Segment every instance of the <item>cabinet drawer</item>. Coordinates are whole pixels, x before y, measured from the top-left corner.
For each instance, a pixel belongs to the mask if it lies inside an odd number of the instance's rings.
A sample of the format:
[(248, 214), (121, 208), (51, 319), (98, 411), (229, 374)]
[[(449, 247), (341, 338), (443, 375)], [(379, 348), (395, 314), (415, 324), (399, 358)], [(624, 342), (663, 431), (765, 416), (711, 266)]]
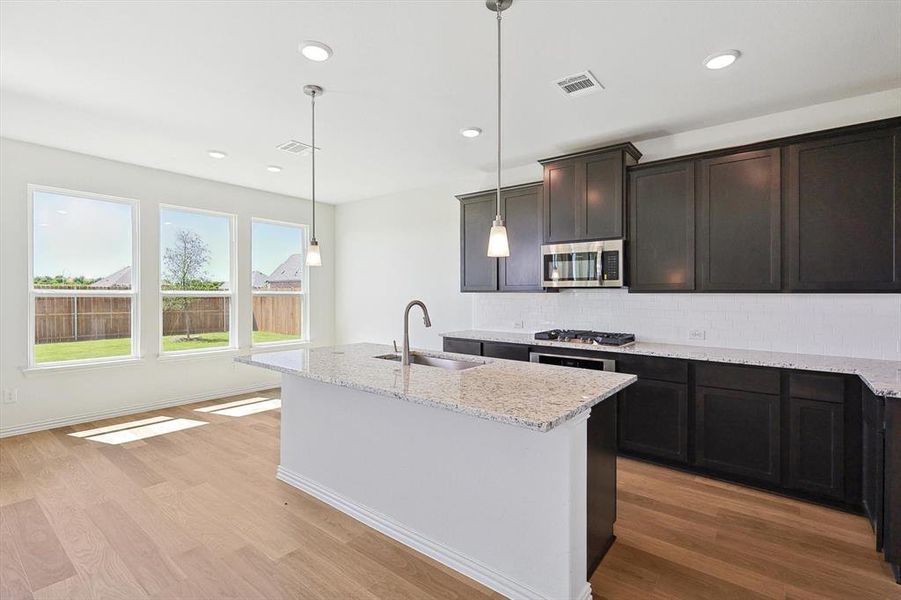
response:
[(451, 352), (463, 354), (477, 355), (481, 355), (482, 345), (480, 341), (455, 339), (445, 338), (443, 341), (443, 350), (446, 352)]
[(687, 383), (688, 365), (685, 360), (629, 355), (621, 355), (616, 358), (617, 363), (616, 370), (622, 373), (633, 374), (642, 379), (649, 379), (680, 383)]
[(804, 373), (791, 373), (790, 378), (790, 395), (793, 397), (840, 403), (844, 403), (844, 377), (836, 375), (827, 375)]
[(695, 379), (698, 386), (712, 387), (770, 394), (780, 394), (780, 375), (778, 370), (772, 369), (709, 363), (698, 363), (695, 368)]
[(529, 361), (529, 351), (528, 346), (513, 344), (486, 342), (482, 342), (482, 355), (488, 357), (522, 361)]

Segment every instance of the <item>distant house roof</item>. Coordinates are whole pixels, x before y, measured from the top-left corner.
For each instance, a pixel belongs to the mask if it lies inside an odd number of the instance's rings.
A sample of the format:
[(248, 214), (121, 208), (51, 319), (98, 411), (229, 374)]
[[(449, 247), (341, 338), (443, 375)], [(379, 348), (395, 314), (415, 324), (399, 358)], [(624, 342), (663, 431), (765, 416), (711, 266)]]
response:
[(102, 289), (127, 289), (131, 287), (132, 277), (132, 270), (130, 266), (127, 266), (106, 277), (102, 278), (88, 286), (89, 288)]
[(255, 269), (252, 273), (252, 289), (259, 289), (265, 287), (266, 282), (267, 278), (266, 274)]
[(266, 278), (267, 283), (272, 283), (301, 281), (304, 268), (304, 263), (302, 253), (296, 253), (291, 255)]

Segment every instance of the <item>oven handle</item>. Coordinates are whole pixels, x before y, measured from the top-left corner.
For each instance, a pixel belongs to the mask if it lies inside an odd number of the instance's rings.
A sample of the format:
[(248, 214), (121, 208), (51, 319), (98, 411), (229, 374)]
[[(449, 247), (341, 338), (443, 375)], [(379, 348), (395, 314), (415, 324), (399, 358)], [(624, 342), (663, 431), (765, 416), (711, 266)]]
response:
[(563, 358), (575, 360), (581, 360), (595, 362), (604, 363), (604, 367), (603, 371), (615, 371), (615, 367), (616, 361), (612, 359), (596, 358), (568, 355), (548, 353), (529, 352), (530, 362), (536, 363), (540, 363), (540, 357), (546, 357)]

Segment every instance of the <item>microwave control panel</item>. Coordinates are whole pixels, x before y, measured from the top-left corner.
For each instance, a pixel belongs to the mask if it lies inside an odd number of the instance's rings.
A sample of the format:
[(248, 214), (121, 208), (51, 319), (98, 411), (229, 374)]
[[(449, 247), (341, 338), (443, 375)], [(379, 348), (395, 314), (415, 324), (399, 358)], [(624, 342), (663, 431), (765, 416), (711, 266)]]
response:
[(617, 251), (602, 251), (601, 255), (602, 271), (602, 278), (604, 281), (620, 279), (619, 266), (620, 251), (616, 250)]

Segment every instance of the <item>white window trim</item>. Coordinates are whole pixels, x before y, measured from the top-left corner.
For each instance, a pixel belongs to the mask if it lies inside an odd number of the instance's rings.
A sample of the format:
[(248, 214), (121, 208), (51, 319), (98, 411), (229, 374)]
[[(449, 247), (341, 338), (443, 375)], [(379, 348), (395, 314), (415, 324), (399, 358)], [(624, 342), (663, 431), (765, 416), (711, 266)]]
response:
[[(237, 287), (237, 253), (236, 214), (168, 204), (160, 204), (158, 215), (159, 225), (162, 226), (162, 212), (167, 209), (184, 212), (226, 217), (229, 225), (229, 290), (225, 292), (221, 291), (177, 290), (162, 290), (163, 268), (162, 259), (163, 249), (160, 232), (157, 255), (159, 279), (158, 283), (160, 302), (158, 317), (159, 321), (158, 350), (160, 359), (206, 355), (225, 354), (238, 348), (237, 329), (238, 300)], [(223, 297), (229, 299), (229, 342), (227, 346), (219, 346), (207, 349), (197, 349), (174, 351), (163, 351), (163, 300), (165, 296), (184, 297)]]
[[(294, 295), (302, 297), (302, 322), (301, 337), (295, 340), (291, 340), (257, 343), (253, 342), (253, 333), (251, 324), (251, 347), (258, 348), (267, 348), (302, 345), (310, 343), (310, 296), (309, 292), (310, 268), (306, 264), (307, 243), (309, 243), (308, 228), (306, 224), (255, 217), (251, 217), (250, 251), (251, 263), (250, 269), (251, 289), (251, 322), (252, 324), (253, 296), (286, 295)], [(303, 231), (301, 253), (304, 266), (302, 286), (301, 291), (277, 290), (255, 290), (252, 286), (253, 258), (253, 224), (257, 222), (299, 228)]]
[[(28, 312), (27, 335), (27, 371), (49, 370), (59, 370), (64, 367), (73, 367), (120, 363), (127, 361), (140, 359), (140, 281), (140, 209), (139, 201), (134, 199), (34, 184), (27, 184), (27, 237), (28, 241), (27, 280), (27, 307)], [(130, 291), (102, 290), (76, 290), (56, 289), (34, 290), (34, 195), (37, 191), (129, 205), (131, 209), (132, 223), (132, 282)], [(88, 297), (106, 296), (131, 298), (131, 354), (121, 356), (79, 360), (36, 363), (34, 352), (35, 320), (36, 316), (35, 309), (36, 298), (56, 295)]]

